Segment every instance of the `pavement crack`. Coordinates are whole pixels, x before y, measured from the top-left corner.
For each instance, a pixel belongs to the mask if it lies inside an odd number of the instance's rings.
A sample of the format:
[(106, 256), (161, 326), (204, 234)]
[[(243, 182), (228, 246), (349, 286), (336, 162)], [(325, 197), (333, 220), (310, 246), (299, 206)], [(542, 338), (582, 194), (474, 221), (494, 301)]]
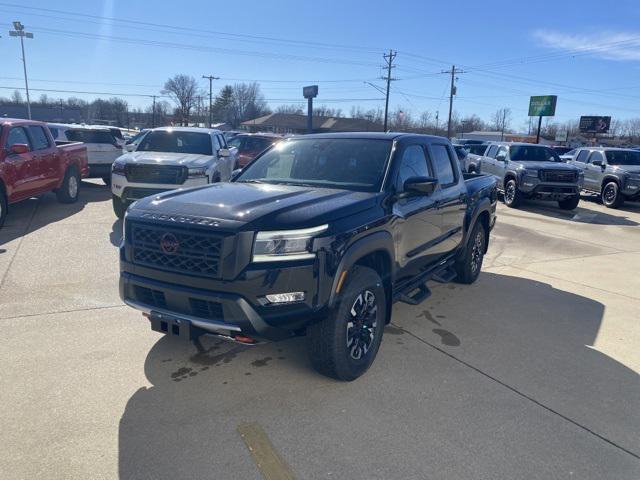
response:
[(116, 305), (110, 305), (94, 307), (89, 307), (73, 309), (43, 312), (5, 317), (0, 317), (0, 321), (7, 320), (40, 316), (51, 315), (65, 313), (71, 313), (85, 311), (91, 311), (109, 309), (125, 307), (127, 306), (123, 304), (118, 304)]
[(519, 396), (570, 423), (606, 443), (626, 453), (636, 459), (640, 461), (640, 455), (611, 440), (554, 409), (546, 405), (527, 394), (510, 385), (475, 366), (440, 347), (422, 338), (408, 330), (391, 322), (395, 327), (403, 331), (420, 342), (443, 354), (462, 365), (470, 369), (509, 390)]

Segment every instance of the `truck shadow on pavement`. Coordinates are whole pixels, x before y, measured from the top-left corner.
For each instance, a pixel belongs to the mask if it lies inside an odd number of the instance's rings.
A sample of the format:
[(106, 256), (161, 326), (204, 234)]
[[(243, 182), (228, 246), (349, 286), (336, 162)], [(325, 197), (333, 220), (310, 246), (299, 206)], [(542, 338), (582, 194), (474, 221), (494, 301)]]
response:
[(110, 188), (97, 183), (83, 181), (77, 202), (70, 204), (59, 203), (54, 193), (50, 192), (10, 205), (5, 224), (0, 230), (0, 245), (7, 243), (46, 226), (66, 219), (80, 212), (89, 204), (95, 202), (102, 202), (111, 198)]
[[(601, 303), (536, 281), (485, 272), (474, 286), (438, 286), (429, 300), (418, 306), (395, 305), (393, 320), (372, 370), (353, 384), (330, 381), (311, 371), (302, 338), (256, 347), (244, 347), (205, 337), (196, 345), (163, 336), (149, 352), (143, 369), (151, 386), (141, 388), (129, 399), (119, 425), (119, 469), (120, 479), (231, 478), (230, 472), (237, 472), (235, 478), (244, 478), (241, 472), (253, 463), (234, 429), (248, 415), (258, 415), (286, 419), (291, 429), (291, 442), (313, 442), (313, 429), (323, 430), (324, 418), (295, 417), (282, 402), (305, 402), (320, 386), (342, 396), (365, 390), (369, 406), (389, 397), (380, 393), (375, 377), (429, 379), (429, 364), (415, 356), (443, 355), (451, 357), (445, 375), (455, 375), (462, 363), (495, 384), (495, 388), (512, 393), (528, 407), (556, 417), (558, 422), (572, 422), (588, 436), (590, 430), (639, 455), (640, 407), (640, 383), (635, 372), (591, 347), (599, 332), (605, 309)], [(460, 451), (450, 452), (451, 458), (463, 457), (468, 446), (483, 444), (493, 433), (483, 428), (482, 414), (470, 411), (462, 399), (481, 394), (464, 382), (451, 379), (458, 389), (446, 403), (430, 402), (418, 382), (399, 385), (392, 392), (411, 405), (410, 418), (451, 418), (451, 412), (457, 412), (454, 426), (438, 421), (430, 428), (413, 428), (406, 440), (426, 445), (455, 445), (464, 437), (469, 445), (460, 445)], [(504, 453), (520, 440), (499, 434), (489, 452), (496, 456), (490, 462), (512, 462), (516, 472), (521, 459), (517, 452)], [(387, 434), (384, 428), (375, 428), (362, 417), (362, 439), (380, 445)], [(513, 430), (513, 436), (525, 435), (519, 420), (506, 413), (501, 418), (500, 432)], [(589, 453), (569, 449), (543, 461), (552, 463), (567, 455), (578, 463)], [(447, 461), (446, 471), (449, 478), (465, 478), (466, 468)], [(343, 459), (326, 458), (327, 463), (347, 461), (365, 447), (351, 444)], [(370, 478), (379, 474), (363, 463), (360, 478)], [(411, 419), (407, 419), (406, 429), (412, 429)], [(524, 458), (532, 452), (520, 452)]]
[(618, 215), (588, 208), (584, 205), (588, 205), (583, 198), (578, 206), (575, 210), (569, 211), (560, 209), (553, 203), (547, 202), (525, 201), (518, 209), (572, 222), (601, 225), (622, 226), (638, 226), (640, 224), (630, 219), (624, 215), (624, 206), (620, 209), (616, 211)]

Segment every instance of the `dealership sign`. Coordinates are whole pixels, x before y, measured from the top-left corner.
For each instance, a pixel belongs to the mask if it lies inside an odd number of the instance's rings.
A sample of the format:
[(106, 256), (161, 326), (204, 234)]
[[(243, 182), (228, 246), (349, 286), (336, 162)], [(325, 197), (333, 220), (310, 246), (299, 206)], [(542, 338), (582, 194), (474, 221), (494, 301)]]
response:
[(533, 96), (530, 98), (529, 113), (529, 117), (540, 116), (554, 116), (555, 114), (557, 100), (557, 96), (553, 95), (549, 95), (547, 96)]
[(607, 133), (609, 130), (611, 122), (611, 116), (581, 116), (579, 124), (579, 131), (582, 133)]

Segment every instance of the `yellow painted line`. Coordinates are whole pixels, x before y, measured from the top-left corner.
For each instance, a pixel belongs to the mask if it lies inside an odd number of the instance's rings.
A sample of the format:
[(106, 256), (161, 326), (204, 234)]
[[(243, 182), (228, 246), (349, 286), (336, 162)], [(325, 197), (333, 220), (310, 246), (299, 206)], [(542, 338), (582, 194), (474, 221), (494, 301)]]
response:
[(252, 456), (262, 476), (266, 480), (294, 480), (294, 476), (286, 462), (282, 459), (270, 441), (265, 431), (258, 423), (253, 422), (239, 425), (237, 430)]

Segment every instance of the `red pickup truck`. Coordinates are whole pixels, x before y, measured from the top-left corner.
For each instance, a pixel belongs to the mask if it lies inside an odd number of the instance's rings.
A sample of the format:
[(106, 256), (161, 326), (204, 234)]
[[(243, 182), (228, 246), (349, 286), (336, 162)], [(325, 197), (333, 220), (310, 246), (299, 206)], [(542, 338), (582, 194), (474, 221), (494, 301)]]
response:
[(54, 191), (61, 203), (73, 203), (78, 199), (80, 179), (88, 175), (89, 171), (86, 146), (79, 142), (57, 145), (46, 125), (42, 122), (5, 118), (0, 120), (0, 227), (4, 222), (8, 209), (8, 205), (48, 191)]

